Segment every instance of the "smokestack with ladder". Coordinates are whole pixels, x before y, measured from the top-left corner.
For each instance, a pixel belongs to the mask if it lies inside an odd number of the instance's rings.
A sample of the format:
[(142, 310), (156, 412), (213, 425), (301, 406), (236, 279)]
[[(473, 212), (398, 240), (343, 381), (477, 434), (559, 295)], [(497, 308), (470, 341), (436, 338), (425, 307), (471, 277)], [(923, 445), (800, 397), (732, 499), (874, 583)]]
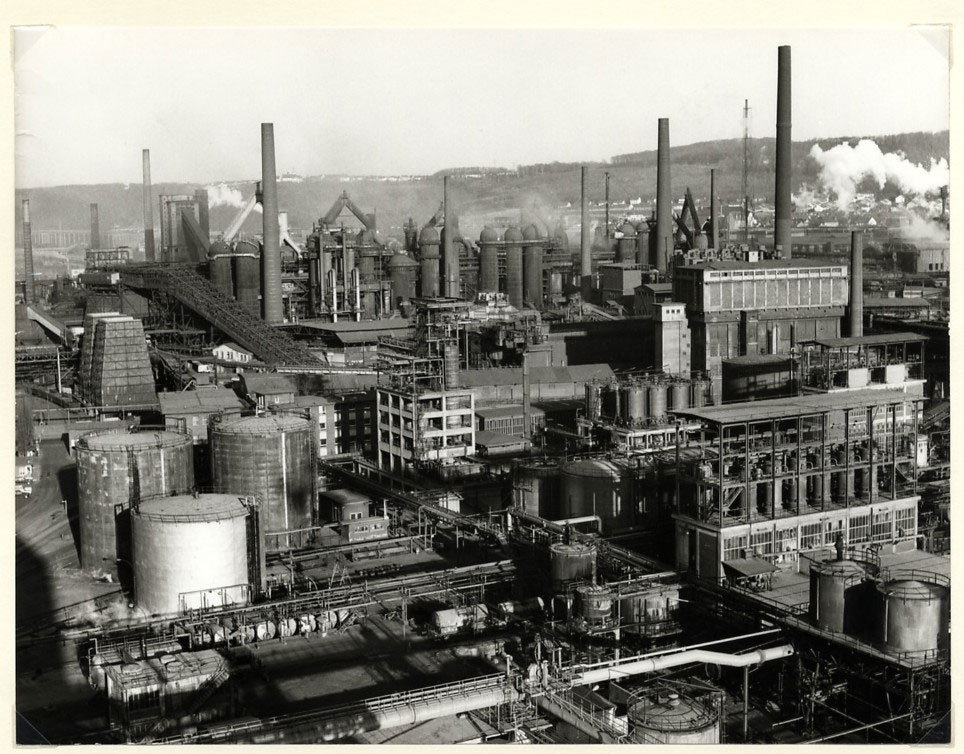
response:
[(25, 286), (24, 291), (26, 305), (34, 303), (35, 297), (33, 256), (29, 200), (25, 198), (22, 202), (23, 244), (25, 276)]
[(98, 204), (94, 203), (90, 203), (90, 243), (89, 248), (92, 250), (97, 250), (101, 248), (101, 244), (99, 226)]
[(275, 158), (273, 123), (261, 123), (262, 165), (262, 215), (263, 227), (262, 282), (263, 319), (271, 325), (283, 322), (283, 312), (281, 276), (280, 234), (278, 220), (277, 176)]
[(853, 231), (851, 245), (849, 323), (850, 329), (849, 336), (854, 337), (863, 337), (863, 235), (862, 231)]
[(719, 251), (720, 247), (718, 213), (718, 201), (716, 193), (715, 169), (710, 169), (710, 198), (711, 210), (710, 214), (711, 234), (710, 242), (713, 249)]
[(778, 49), (778, 77), (776, 139), (776, 167), (774, 236), (775, 250), (785, 259), (792, 259), (791, 238), (792, 206), (791, 191), (792, 167), (791, 138), (791, 47), (781, 45)]
[(144, 218), (145, 260), (149, 262), (155, 261), (155, 245), (151, 180), (150, 154), (149, 149), (142, 149), (143, 167), (143, 208)]
[(454, 214), (451, 210), (451, 205), (449, 187), (449, 176), (445, 175), (443, 179), (443, 226), (442, 240), (443, 244), (444, 288), (444, 295), (453, 298), (459, 298), (460, 279), (458, 254), (455, 248), (454, 239)]
[(668, 257), (674, 247), (673, 238), (672, 197), (670, 166), (669, 118), (660, 118), (658, 122), (657, 188), (655, 262), (657, 269), (662, 275), (666, 274), (668, 267)]
[(587, 166), (581, 166), (581, 197), (580, 201), (581, 215), (580, 256), (581, 293), (583, 301), (588, 301), (591, 293), (592, 266), (591, 261), (590, 228), (587, 188), (588, 170)]

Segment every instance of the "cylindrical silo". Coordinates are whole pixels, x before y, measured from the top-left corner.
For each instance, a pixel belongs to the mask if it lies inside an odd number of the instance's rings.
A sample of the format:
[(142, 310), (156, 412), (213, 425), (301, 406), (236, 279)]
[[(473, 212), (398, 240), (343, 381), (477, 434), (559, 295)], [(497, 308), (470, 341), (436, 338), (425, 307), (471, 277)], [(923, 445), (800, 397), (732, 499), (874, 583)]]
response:
[(918, 656), (946, 649), (949, 645), (950, 601), (950, 587), (948, 577), (917, 571), (898, 572), (890, 574), (877, 585), (876, 640), (888, 652), (896, 654), (905, 653)]
[(635, 380), (623, 384), (620, 388), (621, 392), (621, 411), (623, 420), (629, 425), (638, 426), (648, 418), (647, 403), (647, 389), (645, 384)]
[(673, 410), (681, 410), (689, 408), (690, 404), (690, 385), (689, 380), (683, 379), (675, 379), (671, 385), (671, 401)]
[(212, 284), (228, 297), (234, 298), (234, 288), (232, 268), (233, 253), (230, 247), (222, 241), (215, 241), (211, 246), (208, 253), (209, 277)]
[(418, 263), (409, 256), (400, 252), (393, 255), (388, 261), (390, 279), (392, 287), (392, 308), (397, 308), (402, 301), (407, 301), (415, 297), (415, 287), (418, 267)]
[(440, 296), (439, 283), (439, 234), (434, 226), (426, 226), (421, 232), (419, 238), (419, 252), (421, 279), (421, 296), (432, 298)]
[(535, 224), (529, 224), (522, 233), (525, 243), (523, 248), (524, 264), (524, 299), (530, 306), (541, 310), (543, 303), (543, 248), (540, 242), (540, 232)]
[(560, 470), (558, 463), (552, 460), (541, 460), (537, 459), (522, 463), (515, 468), (513, 476), (513, 504), (529, 513), (551, 520), (559, 517)]
[(586, 585), (575, 588), (575, 615), (593, 627), (606, 625), (610, 622), (614, 611), (614, 594), (612, 590), (603, 586)]
[(810, 564), (810, 591), (809, 614), (814, 624), (824, 630), (855, 635), (862, 634), (866, 628), (868, 612), (870, 608), (869, 597), (865, 580), (868, 574), (863, 564), (853, 560), (843, 559)]
[[(312, 471), (313, 461), (312, 426), (306, 418), (286, 414), (255, 416), (216, 423), (209, 430), (213, 483), (216, 490), (223, 493), (259, 496), (262, 507), (261, 521), (263, 531), (268, 534), (307, 528), (312, 525), (315, 505), (315, 482)], [(266, 540), (269, 548), (274, 540)]]
[(261, 276), (260, 259), (261, 255), (258, 246), (251, 242), (243, 241), (237, 244), (234, 250), (234, 294), (237, 301), (252, 313), (260, 317), (260, 284)]
[(616, 258), (616, 262), (635, 262), (636, 229), (631, 222), (627, 221), (618, 229), (623, 236), (617, 241)]
[(604, 459), (579, 459), (563, 466), (561, 500), (564, 519), (595, 515), (600, 518), (603, 533), (609, 533), (616, 529), (628, 526), (632, 523), (634, 507), (631, 470), (610, 460)]
[(142, 500), (132, 511), (131, 519), (133, 540), (134, 588), (136, 604), (151, 614), (168, 614), (189, 609), (213, 607), (247, 601), (248, 589), (247, 506), (240, 496), (224, 494), (203, 494), (155, 497)]
[(486, 225), (481, 232), (479, 241), (480, 253), (478, 291), (483, 292), (491, 292), (495, 293), (499, 292), (498, 267), (498, 252), (500, 240), (499, 235), (491, 226)]
[(666, 382), (662, 380), (657, 379), (650, 382), (648, 388), (648, 408), (650, 417), (654, 420), (660, 420), (666, 417), (668, 409), (668, 386)]
[(504, 238), (506, 250), (506, 292), (510, 304), (519, 309), (524, 308), (524, 293), (523, 252), (522, 247), (523, 235), (518, 227), (512, 226), (506, 232)]
[(628, 706), (628, 716), (631, 738), (640, 743), (677, 744), (716, 744), (720, 742), (720, 717), (717, 707), (674, 693), (665, 693), (661, 691), (636, 697)]
[(117, 573), (117, 559), (130, 562), (129, 506), (138, 499), (153, 496), (186, 493), (194, 488), (193, 445), (191, 435), (168, 431), (153, 431), (134, 433), (111, 431), (85, 435), (76, 444), (80, 530), (80, 557), (82, 570), (90, 574)]
[(550, 546), (550, 572), (553, 591), (557, 593), (564, 593), (568, 584), (577, 581), (593, 581), (595, 576), (597, 551), (595, 545), (576, 543), (557, 543)]

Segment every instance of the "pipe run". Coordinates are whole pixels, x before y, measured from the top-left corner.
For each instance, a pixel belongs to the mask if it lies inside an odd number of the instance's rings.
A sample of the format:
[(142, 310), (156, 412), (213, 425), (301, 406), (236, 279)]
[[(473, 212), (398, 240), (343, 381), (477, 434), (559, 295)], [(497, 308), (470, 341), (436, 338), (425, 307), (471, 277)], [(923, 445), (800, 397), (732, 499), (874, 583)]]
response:
[(587, 685), (624, 678), (630, 676), (653, 672), (692, 663), (702, 663), (719, 665), (729, 667), (746, 667), (792, 656), (795, 652), (791, 645), (786, 644), (775, 647), (753, 651), (742, 654), (732, 654), (701, 650), (694, 650), (637, 661), (621, 665), (587, 671), (574, 677), (573, 685), (578, 686)]

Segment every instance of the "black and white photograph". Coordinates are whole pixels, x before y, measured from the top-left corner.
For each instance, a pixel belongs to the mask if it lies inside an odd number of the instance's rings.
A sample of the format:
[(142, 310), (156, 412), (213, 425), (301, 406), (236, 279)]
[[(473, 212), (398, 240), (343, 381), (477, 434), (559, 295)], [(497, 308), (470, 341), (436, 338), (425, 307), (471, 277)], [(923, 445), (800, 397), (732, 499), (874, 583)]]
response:
[(634, 14), (581, 28), (431, 24), (415, 12), (397, 27), (274, 18), (265, 3), (263, 21), (191, 26), (173, 10), (138, 25), (36, 24), (11, 26), (13, 166), (10, 177), (11, 396), (15, 542), (9, 598), (15, 618), (14, 744), (949, 744), (951, 720), (951, 23), (847, 26), (782, 27), (688, 26), (686, 12), (659, 29)]

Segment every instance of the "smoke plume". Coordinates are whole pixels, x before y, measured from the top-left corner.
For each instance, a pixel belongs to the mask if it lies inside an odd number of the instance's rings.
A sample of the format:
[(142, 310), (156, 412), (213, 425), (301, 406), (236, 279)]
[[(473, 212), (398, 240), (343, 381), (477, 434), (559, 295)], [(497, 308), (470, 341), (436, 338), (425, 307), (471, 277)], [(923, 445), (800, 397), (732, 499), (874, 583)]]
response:
[(932, 158), (929, 168), (909, 162), (903, 153), (884, 153), (873, 140), (861, 139), (854, 148), (845, 142), (825, 151), (816, 143), (809, 154), (820, 166), (820, 178), (825, 187), (835, 194), (838, 207), (842, 210), (848, 208), (856, 193), (856, 185), (866, 177), (872, 177), (881, 189), (889, 182), (905, 193), (920, 195), (937, 191), (949, 182), (949, 167), (945, 158), (936, 161)]
[(211, 185), (206, 187), (210, 207), (224, 206), (233, 207), (239, 209), (244, 208), (246, 201), (241, 191), (223, 183), (218, 185)]

